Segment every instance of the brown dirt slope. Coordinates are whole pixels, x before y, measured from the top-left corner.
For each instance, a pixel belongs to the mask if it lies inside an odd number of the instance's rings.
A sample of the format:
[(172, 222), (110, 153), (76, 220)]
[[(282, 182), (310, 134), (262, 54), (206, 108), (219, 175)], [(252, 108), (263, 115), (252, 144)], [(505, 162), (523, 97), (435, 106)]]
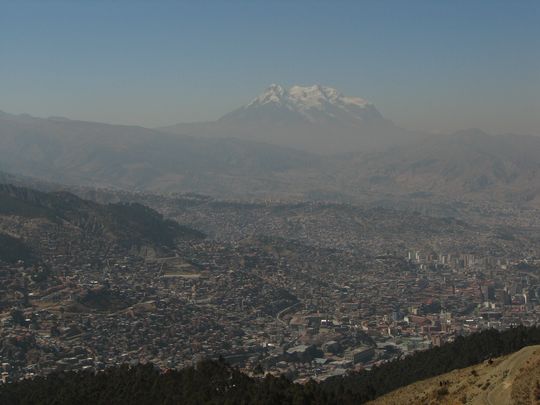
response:
[(369, 403), (375, 405), (436, 404), (457, 404), (518, 405), (540, 404), (540, 346), (529, 346), (513, 354), (488, 361), (478, 365), (458, 370), (436, 377), (415, 383), (392, 392)]

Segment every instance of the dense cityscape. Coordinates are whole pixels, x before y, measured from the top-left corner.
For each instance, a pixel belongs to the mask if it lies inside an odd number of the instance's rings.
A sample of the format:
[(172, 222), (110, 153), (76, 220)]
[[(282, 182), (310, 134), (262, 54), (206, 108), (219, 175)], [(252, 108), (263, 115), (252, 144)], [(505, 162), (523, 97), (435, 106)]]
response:
[[(56, 370), (100, 370), (120, 364), (152, 363), (164, 370), (194, 365), (204, 358), (222, 357), (251, 375), (284, 375), (294, 381), (321, 380), (353, 370), (368, 369), (383, 362), (449, 342), (460, 336), (491, 328), (504, 330), (517, 325), (536, 325), (540, 312), (539, 256), (519, 256), (534, 240), (494, 237), (489, 228), (472, 227), (459, 221), (388, 210), (376, 210), (321, 204), (244, 204), (212, 202), (214, 209), (206, 204), (179, 204), (179, 200), (145, 196), (157, 206), (169, 206), (168, 214), (193, 227), (198, 226), (213, 237), (178, 241), (173, 248), (127, 247), (117, 244), (107, 245), (93, 235), (93, 228), (73, 229), (10, 216), (1, 217), (4, 231), (22, 231), (42, 255), (40, 262), (30, 265), (22, 261), (3, 265), (0, 274), (1, 317), (0, 355), (3, 383), (47, 374)], [(352, 218), (366, 230), (377, 223), (378, 239), (365, 231), (351, 229)], [(391, 233), (407, 224), (412, 228), (409, 232)], [(434, 251), (433, 246), (452, 246), (452, 250)], [(482, 251), (495, 251), (497, 255), (478, 255)], [(339, 219), (331, 215), (333, 211), (341, 213)], [(254, 209), (260, 221), (253, 221)]]

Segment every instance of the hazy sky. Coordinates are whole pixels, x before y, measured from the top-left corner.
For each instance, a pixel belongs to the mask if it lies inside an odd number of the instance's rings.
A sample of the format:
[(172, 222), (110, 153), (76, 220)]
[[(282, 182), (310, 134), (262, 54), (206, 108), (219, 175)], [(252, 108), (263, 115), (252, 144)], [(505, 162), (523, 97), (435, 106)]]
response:
[(493, 132), (540, 133), (540, 1), (479, 1), (399, 1), (191, 1), (52, 1), (0, 0), (0, 110), (41, 116), (60, 115), (78, 119), (157, 126), (189, 121), (211, 120), (247, 102), (272, 82), (284, 85), (321, 83), (372, 101), (386, 117), (407, 128), (448, 131), (475, 126)]

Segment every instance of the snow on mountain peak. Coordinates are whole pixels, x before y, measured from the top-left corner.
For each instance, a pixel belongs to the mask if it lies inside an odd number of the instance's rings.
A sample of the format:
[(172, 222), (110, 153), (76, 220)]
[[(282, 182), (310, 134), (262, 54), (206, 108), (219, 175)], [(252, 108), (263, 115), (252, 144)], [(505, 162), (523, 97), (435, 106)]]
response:
[(303, 86), (295, 85), (287, 89), (277, 84), (272, 84), (248, 104), (220, 118), (226, 121), (238, 119), (256, 121), (264, 121), (275, 124), (277, 122), (306, 121), (316, 125), (340, 122), (349, 127), (368, 122), (384, 120), (373, 104), (361, 98), (346, 96), (334, 88), (320, 85)]
[(349, 97), (345, 96), (336, 89), (318, 84), (310, 86), (303, 86), (295, 85), (286, 90), (281, 86), (276, 84), (272, 84), (261, 94), (250, 102), (246, 107), (261, 105), (272, 103), (286, 107), (291, 110), (298, 111), (305, 111), (311, 109), (323, 110), (329, 105), (340, 107), (356, 106), (362, 108), (373, 105), (360, 97)]
[(271, 84), (263, 93), (258, 96), (247, 105), (248, 107), (254, 105), (261, 105), (271, 103), (275, 103), (280, 104), (285, 96), (287, 91), (281, 86), (277, 84)]

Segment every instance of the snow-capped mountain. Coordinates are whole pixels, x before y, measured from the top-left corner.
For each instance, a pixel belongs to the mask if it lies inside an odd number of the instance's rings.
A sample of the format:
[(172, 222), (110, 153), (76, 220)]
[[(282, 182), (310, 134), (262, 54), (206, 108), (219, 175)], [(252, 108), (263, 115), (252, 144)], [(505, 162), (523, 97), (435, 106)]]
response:
[(287, 89), (277, 84), (271, 84), (266, 90), (246, 104), (213, 122), (175, 125), (160, 130), (179, 134), (215, 137), (232, 137), (253, 140), (290, 147), (323, 154), (331, 154), (363, 150), (371, 150), (406, 142), (410, 137), (408, 132), (397, 127), (390, 121), (383, 117), (373, 104), (359, 97), (346, 96), (334, 88), (319, 85), (305, 86), (296, 85)]
[(359, 97), (347, 97), (334, 88), (318, 85), (304, 87), (295, 85), (288, 89), (276, 84), (272, 84), (267, 89), (248, 104), (235, 111), (224, 116), (221, 120), (233, 119), (239, 116), (246, 118), (252, 116), (258, 116), (257, 110), (273, 109), (277, 111), (285, 112), (287, 116), (296, 115), (296, 119), (305, 120), (312, 123), (322, 123), (326, 120), (342, 120), (363, 122), (367, 120), (382, 120), (383, 118), (373, 104)]

